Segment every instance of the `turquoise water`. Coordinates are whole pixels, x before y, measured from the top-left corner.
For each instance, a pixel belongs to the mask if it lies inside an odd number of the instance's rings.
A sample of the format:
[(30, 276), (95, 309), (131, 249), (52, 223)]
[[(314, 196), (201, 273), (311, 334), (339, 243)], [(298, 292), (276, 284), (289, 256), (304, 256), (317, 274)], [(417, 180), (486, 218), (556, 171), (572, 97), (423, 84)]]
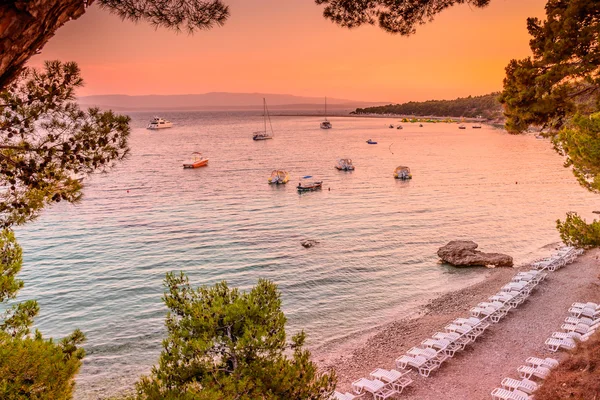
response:
[[(176, 123), (174, 128), (153, 133), (144, 129), (152, 114), (132, 113), (131, 157), (108, 174), (95, 176), (88, 180), (84, 200), (76, 206), (60, 204), (46, 211), (40, 219), (16, 231), (24, 250), (25, 265), (21, 276), (27, 284), (19, 299), (37, 298), (42, 309), (36, 325), (48, 336), (61, 337), (78, 327), (87, 334), (87, 356), (78, 380), (77, 397), (100, 397), (130, 385), (157, 360), (164, 334), (163, 319), (166, 311), (161, 301), (163, 277), (167, 271), (185, 270), (195, 285), (210, 284), (223, 280), (247, 290), (261, 277), (274, 280), (281, 289), (290, 332), (305, 328), (310, 346), (318, 353), (325, 345), (405, 315), (411, 308), (436, 294), (464, 286), (482, 277), (480, 269), (458, 270), (439, 264), (435, 253), (440, 246), (453, 239), (474, 239), (483, 250), (507, 252), (519, 263), (539, 255), (545, 245), (559, 240), (554, 221), (573, 209), (591, 218), (595, 197), (579, 187), (549, 143), (529, 136), (515, 137), (491, 128), (458, 130), (457, 125), (427, 124), (422, 128), (407, 123), (402, 131), (386, 127), (398, 119), (332, 118), (334, 129), (323, 132), (316, 117), (274, 117), (275, 140), (253, 143), (251, 134), (262, 127), (262, 117), (248, 113), (166, 112), (160, 115)], [(298, 178), (306, 174), (324, 180), (324, 191), (299, 195), (295, 189)], [(185, 171), (181, 167), (193, 151), (201, 151), (211, 160), (206, 168)], [(287, 169), (292, 179), (287, 186), (272, 187), (265, 183), (272, 169)], [(395, 181), (391, 175), (397, 165), (410, 165), (415, 179), (408, 182)], [(333, 168), (339, 157), (352, 157), (357, 170), (341, 173)], [(305, 250), (299, 243), (304, 237), (321, 241), (317, 247)], [(368, 138), (379, 141), (379, 145), (366, 145)]]

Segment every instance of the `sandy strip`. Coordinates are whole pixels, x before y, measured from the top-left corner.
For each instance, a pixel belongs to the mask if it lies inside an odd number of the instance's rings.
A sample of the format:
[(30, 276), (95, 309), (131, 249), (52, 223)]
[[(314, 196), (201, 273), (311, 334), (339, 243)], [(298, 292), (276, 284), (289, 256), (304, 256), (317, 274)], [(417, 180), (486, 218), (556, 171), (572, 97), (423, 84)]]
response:
[[(527, 301), (509, 314), (497, 324), (493, 324), (475, 343), (448, 361), (428, 378), (423, 378), (412, 372), (414, 384), (398, 398), (407, 399), (434, 400), (440, 399), (467, 400), (490, 399), (492, 389), (499, 386), (504, 377), (518, 378), (517, 368), (530, 356), (558, 356), (544, 350), (544, 342), (554, 331), (558, 331), (570, 305), (578, 301), (600, 302), (600, 250), (592, 250), (581, 256), (572, 264), (548, 275), (547, 279), (539, 284)], [(378, 367), (393, 368), (395, 359), (437, 331), (441, 331), (446, 324), (457, 317), (468, 316), (470, 308), (494, 294), (518, 271), (529, 268), (511, 269), (495, 269), (487, 280), (464, 289), (446, 294), (424, 306), (422, 316), (411, 320), (402, 320), (388, 324), (351, 352), (334, 360), (323, 360), (321, 364), (324, 368), (332, 367), (336, 370), (339, 380), (337, 390), (350, 391), (351, 382), (362, 377), (368, 377), (370, 371)]]

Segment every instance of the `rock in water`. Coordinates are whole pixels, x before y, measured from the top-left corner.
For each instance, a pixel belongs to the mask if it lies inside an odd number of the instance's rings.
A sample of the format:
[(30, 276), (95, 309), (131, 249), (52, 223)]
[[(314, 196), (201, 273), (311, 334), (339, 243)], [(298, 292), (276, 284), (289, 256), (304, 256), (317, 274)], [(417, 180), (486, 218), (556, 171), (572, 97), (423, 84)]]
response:
[(319, 243), (318, 241), (310, 239), (306, 239), (301, 241), (301, 245), (306, 248), (310, 248), (314, 246)]
[(513, 257), (504, 254), (494, 253), (486, 253), (476, 250), (479, 245), (472, 241), (452, 241), (438, 250), (437, 255), (445, 262), (458, 267), (469, 266), (484, 266), (507, 267), (513, 267)]

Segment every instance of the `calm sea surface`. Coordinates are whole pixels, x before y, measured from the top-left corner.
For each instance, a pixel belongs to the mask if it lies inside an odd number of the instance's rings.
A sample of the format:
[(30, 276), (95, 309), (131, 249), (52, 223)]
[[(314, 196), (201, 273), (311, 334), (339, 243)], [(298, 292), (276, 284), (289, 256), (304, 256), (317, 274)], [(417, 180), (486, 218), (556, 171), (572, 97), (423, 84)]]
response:
[[(131, 157), (108, 174), (88, 179), (84, 199), (78, 206), (60, 204), (46, 211), (40, 219), (16, 231), (24, 252), (25, 264), (21, 276), (27, 284), (19, 299), (36, 298), (42, 309), (36, 324), (46, 336), (61, 337), (78, 327), (87, 334), (87, 356), (78, 381), (78, 397), (99, 397), (132, 384), (158, 358), (166, 310), (161, 300), (165, 272), (184, 270), (196, 286), (226, 280), (233, 286), (249, 289), (260, 277), (274, 280), (280, 287), (290, 332), (304, 328), (316, 353), (324, 345), (406, 314), (413, 307), (438, 293), (457, 289), (481, 278), (482, 269), (457, 270), (437, 263), (436, 249), (452, 239), (473, 239), (485, 250), (510, 253), (518, 264), (542, 254), (546, 245), (559, 241), (554, 222), (572, 209), (589, 218), (597, 199), (580, 187), (547, 141), (528, 136), (513, 136), (491, 128), (458, 130), (456, 124), (404, 124), (404, 130), (388, 129), (397, 119), (332, 118), (333, 130), (321, 131), (317, 117), (274, 117), (275, 140), (252, 142), (251, 133), (263, 126), (259, 113), (172, 112), (161, 115), (174, 122), (174, 128), (153, 133), (144, 129), (152, 114), (132, 113)], [(324, 191), (299, 195), (294, 187), (304, 174), (324, 180)], [(195, 150), (210, 158), (209, 167), (184, 171), (181, 166)], [(272, 187), (266, 183), (272, 169), (288, 169), (292, 178), (287, 186)], [(410, 165), (415, 179), (406, 183), (392, 179), (397, 165)], [(338, 157), (353, 158), (355, 172), (339, 172), (333, 168)], [(299, 242), (307, 237), (321, 242), (316, 248), (304, 249)], [(364, 143), (371, 137), (378, 145)]]

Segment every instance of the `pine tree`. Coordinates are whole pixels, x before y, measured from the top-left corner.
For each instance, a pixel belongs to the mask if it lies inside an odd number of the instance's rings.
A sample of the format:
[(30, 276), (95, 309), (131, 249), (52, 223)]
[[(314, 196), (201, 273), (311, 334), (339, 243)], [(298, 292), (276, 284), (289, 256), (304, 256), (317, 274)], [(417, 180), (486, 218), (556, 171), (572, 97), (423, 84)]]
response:
[[(168, 337), (163, 342), (163, 347), (158, 366), (154, 367), (150, 376), (143, 377), (137, 386), (138, 398), (150, 400), (171, 399), (215, 400), (228, 399), (250, 400), (255, 399), (273, 400), (284, 399), (327, 400), (332, 396), (336, 381), (334, 373), (320, 373), (310, 358), (310, 353), (303, 349), (305, 338), (303, 331), (293, 337), (291, 343), (287, 343), (285, 328), (286, 319), (281, 309), (280, 294), (275, 284), (261, 279), (252, 290), (246, 293), (230, 288), (223, 282), (211, 287), (192, 288), (186, 276), (182, 274), (167, 274), (165, 285), (167, 289), (164, 300), (170, 311), (166, 319)], [(291, 356), (284, 355), (287, 349), (291, 350)]]

